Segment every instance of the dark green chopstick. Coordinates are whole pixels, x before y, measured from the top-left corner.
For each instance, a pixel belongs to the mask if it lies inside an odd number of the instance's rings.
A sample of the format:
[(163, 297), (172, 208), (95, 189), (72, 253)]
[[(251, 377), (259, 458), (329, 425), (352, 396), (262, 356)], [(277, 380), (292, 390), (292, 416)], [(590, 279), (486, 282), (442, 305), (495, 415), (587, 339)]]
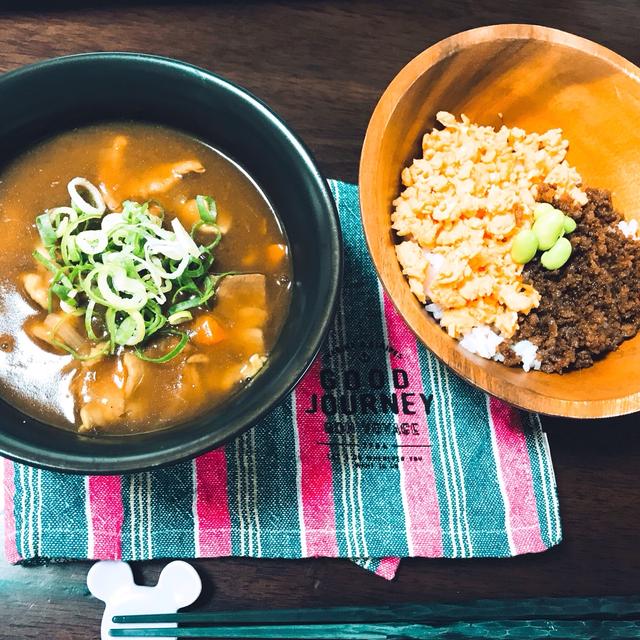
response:
[(368, 607), (351, 607), (257, 610), (143, 615), (113, 616), (113, 622), (123, 624), (177, 622), (185, 624), (216, 624), (239, 625), (262, 624), (300, 624), (380, 622), (422, 623), (472, 621), (503, 619), (531, 619), (580, 620), (588, 618), (603, 619), (640, 619), (640, 597), (632, 596), (615, 597), (549, 598), (502, 600), (491, 599), (450, 604), (444, 603), (410, 604)]
[(462, 640), (492, 639), (527, 640), (545, 638), (561, 638), (565, 640), (583, 640), (587, 638), (601, 638), (609, 640), (640, 637), (640, 621), (617, 620), (496, 620), (479, 622), (457, 622), (442, 626), (407, 624), (383, 624), (367, 623), (320, 625), (278, 625), (262, 626), (157, 628), (113, 629), (109, 633), (115, 637), (161, 638), (166, 637), (222, 639), (235, 638), (272, 638), (306, 640), (429, 640), (437, 639)]

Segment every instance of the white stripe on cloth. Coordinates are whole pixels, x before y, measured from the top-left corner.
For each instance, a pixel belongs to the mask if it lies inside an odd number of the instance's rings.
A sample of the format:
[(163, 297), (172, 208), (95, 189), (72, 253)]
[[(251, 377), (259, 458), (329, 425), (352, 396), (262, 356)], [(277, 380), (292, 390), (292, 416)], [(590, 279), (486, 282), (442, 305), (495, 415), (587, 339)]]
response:
[(443, 407), (442, 412), (443, 419), (442, 421), (444, 437), (446, 457), (448, 462), (447, 474), (451, 482), (454, 507), (454, 515), (457, 525), (457, 530), (458, 540), (460, 547), (460, 557), (466, 557), (463, 535), (460, 502), (460, 497), (456, 478), (452, 449), (449, 432), (449, 425), (448, 406), (445, 397), (445, 392), (443, 380), (444, 376), (439, 361), (435, 361), (435, 369), (437, 373), (437, 377), (441, 406)]
[(32, 556), (35, 556), (35, 549), (34, 544), (36, 524), (36, 508), (35, 487), (34, 483), (35, 469), (30, 466), (29, 471), (30, 508), (29, 519), (29, 529), (30, 533), (29, 540), (29, 548)]
[(453, 450), (459, 474), (455, 477), (459, 480), (462, 498), (461, 505), (461, 514), (464, 521), (464, 526), (468, 547), (468, 556), (473, 556), (473, 549), (468, 520), (466, 490), (464, 472), (462, 467), (459, 449), (455, 417), (453, 407), (449, 369), (445, 365), (441, 365), (444, 375), (445, 384), (447, 395), (447, 401), (450, 418), (450, 425), (451, 437), (453, 444)]
[(511, 507), (505, 484), (500, 454), (498, 448), (494, 422), (492, 416), (490, 406), (490, 397), (485, 394), (488, 421), (491, 438), (492, 450), (495, 462), (498, 483), (504, 507), (504, 514), (505, 530), (507, 537), (509, 547), (510, 555), (515, 555), (516, 551), (511, 524), (510, 513)]
[(147, 492), (146, 507), (147, 540), (147, 553), (146, 558), (153, 559), (152, 534), (152, 477), (150, 472), (146, 472), (146, 488)]
[(85, 500), (85, 514), (87, 529), (87, 559), (93, 559), (95, 551), (94, 539), (94, 533), (92, 515), (90, 496), (90, 480), (89, 476), (85, 476), (84, 480)]
[(535, 444), (539, 467), (544, 500), (547, 529), (549, 542), (552, 543), (556, 541), (559, 535), (560, 527), (560, 523), (556, 493), (556, 484), (555, 477), (551, 463), (550, 452), (546, 435), (543, 430), (540, 418), (538, 414), (529, 414), (529, 420)]
[[(5, 499), (7, 494), (4, 489), (6, 480), (6, 467), (5, 460), (0, 458), (0, 532), (7, 532), (7, 514), (10, 508), (13, 509), (13, 505), (9, 506)], [(6, 561), (5, 545), (0, 543), (0, 561)]]
[[(340, 440), (337, 444), (341, 470), (341, 494), (343, 506), (343, 516), (347, 554), (351, 557), (360, 557), (360, 552), (355, 524), (355, 504), (353, 498), (353, 487), (351, 458), (352, 448), (349, 434), (345, 433), (339, 435)], [(334, 371), (340, 368), (339, 357), (336, 352), (337, 341), (342, 334), (338, 321), (338, 313), (334, 315), (332, 329), (329, 334), (329, 342), (331, 366)], [(340, 198), (337, 186), (332, 185), (336, 188), (331, 188), (338, 210), (340, 205)], [(336, 391), (339, 396), (343, 391), (343, 383), (340, 377)], [(349, 493), (347, 497), (347, 463), (349, 467), (348, 475), (349, 487)], [(338, 304), (341, 305), (343, 301), (341, 292)]]
[(236, 502), (239, 524), (240, 552), (240, 556), (245, 556), (245, 531), (244, 516), (242, 510), (242, 483), (243, 481), (241, 471), (240, 448), (242, 436), (234, 442), (236, 467)]
[[(37, 552), (38, 556), (42, 556), (42, 470), (38, 468), (38, 479), (37, 483), (38, 491), (37, 523), (37, 529), (38, 533), (37, 542)], [(0, 487), (5, 485), (0, 484)]]
[[(352, 475), (355, 466), (357, 509), (357, 514), (354, 507), (354, 516), (358, 517), (354, 525), (354, 538), (357, 539), (359, 522), (359, 528), (361, 548), (357, 552), (359, 557), (366, 557), (369, 555), (365, 532), (363, 503), (362, 492), (362, 470), (359, 461), (359, 443), (357, 431), (355, 429), (352, 437), (355, 447), (349, 447), (351, 459), (350, 470)], [(338, 312), (340, 318), (342, 343), (345, 345), (347, 341), (347, 325), (344, 310), (344, 302), (341, 291)], [(343, 353), (345, 364), (345, 370), (350, 370), (348, 351), (345, 349)], [(341, 394), (346, 396), (344, 387), (342, 387)]]
[(557, 497), (557, 486), (547, 434), (544, 432), (539, 414), (530, 414), (530, 421), (533, 422), (536, 428), (536, 432), (539, 436), (542, 442), (542, 449), (545, 457), (546, 477), (548, 481), (548, 491), (550, 506), (553, 518), (552, 528), (549, 532), (549, 538), (552, 543), (558, 540), (560, 529), (560, 524), (559, 507)]
[(445, 455), (446, 443), (442, 425), (444, 418), (441, 405), (442, 393), (439, 374), (437, 379), (439, 390), (436, 385), (436, 376), (437, 372), (435, 359), (427, 356), (428, 368), (429, 372), (430, 382), (433, 394), (434, 420), (438, 437), (438, 451), (441, 463), (449, 516), (449, 528), (452, 551), (452, 557), (458, 557), (458, 551), (456, 543), (456, 529), (454, 521), (453, 499), (449, 480), (450, 474), (447, 465), (447, 456)]
[(138, 505), (139, 515), (137, 531), (140, 547), (140, 558), (145, 558), (144, 541), (144, 510), (143, 493), (142, 474), (137, 474), (138, 492)]
[[(544, 467), (544, 458), (541, 449), (539, 440), (540, 440), (537, 430), (534, 433), (534, 440), (537, 458), (539, 467), (544, 500), (545, 504), (545, 512), (548, 535), (550, 536), (552, 529), (550, 504), (546, 480), (545, 481), (546, 475)], [(530, 418), (532, 422), (534, 421)]]
[(22, 465), (18, 465), (19, 471), (19, 478), (22, 491), (21, 502), (21, 511), (20, 515), (21, 519), (20, 527), (21, 535), (21, 555), (23, 558), (28, 556), (25, 545), (26, 531), (26, 520), (25, 516), (26, 512), (26, 494), (24, 466)]
[[(346, 457), (348, 454), (343, 444), (346, 444), (348, 450), (348, 434), (342, 433), (337, 436), (341, 439), (336, 443), (339, 457), (341, 474), (341, 492), (346, 549), (348, 556), (353, 557), (358, 555), (353, 546), (357, 547), (357, 540), (352, 539), (352, 531), (349, 526), (351, 520), (351, 516), (349, 502), (347, 498), (347, 468)], [(337, 370), (340, 365), (336, 351), (336, 338), (338, 334), (337, 319), (335, 315), (332, 321), (333, 325), (329, 333), (328, 340), (332, 370)]]
[(304, 516), (302, 493), (302, 469), (298, 420), (297, 413), (297, 398), (295, 388), (291, 394), (291, 406), (293, 426), (296, 472), (296, 489), (300, 535), (300, 540), (301, 556), (304, 558), (308, 556), (308, 552), (306, 536), (306, 526)]
[(131, 559), (136, 561), (137, 557), (135, 543), (135, 500), (134, 496), (135, 486), (135, 473), (130, 476), (129, 500), (130, 520), (131, 553)]
[(251, 518), (250, 507), (250, 490), (249, 457), (248, 436), (246, 432), (242, 437), (243, 464), (244, 484), (244, 514), (247, 525), (246, 529), (248, 537), (248, 552), (249, 556), (254, 556), (254, 542), (253, 538), (254, 530), (254, 526)]
[(261, 534), (260, 519), (258, 505), (258, 486), (257, 479), (258, 475), (257, 470), (257, 454), (255, 436), (255, 430), (253, 427), (248, 434), (250, 434), (251, 452), (253, 483), (253, 504), (254, 518), (256, 537), (257, 557), (262, 557)]
[[(414, 551), (411, 516), (408, 503), (408, 499), (406, 489), (406, 472), (404, 464), (399, 464), (400, 486), (401, 498), (403, 509), (405, 522), (406, 540), (409, 557), (414, 556)], [(380, 311), (382, 324), (383, 338), (386, 345), (390, 346), (386, 319), (384, 299), (384, 291), (378, 279), (377, 284)], [(386, 355), (387, 373), (387, 377), (390, 394), (394, 392), (393, 377), (390, 352)], [(400, 445), (401, 441), (399, 429), (400, 418), (398, 414), (393, 414), (396, 431), (396, 443)]]
[[(339, 435), (340, 440), (337, 445), (341, 469), (341, 480), (343, 511), (343, 517), (345, 532), (345, 539), (347, 547), (347, 554), (352, 557), (358, 555), (357, 544), (357, 540), (355, 536), (355, 530), (349, 526), (352, 519), (352, 515), (353, 503), (351, 493), (347, 497), (347, 464), (349, 463), (350, 445), (350, 436), (346, 432)], [(334, 317), (333, 335), (329, 339), (332, 369), (335, 370), (340, 366), (335, 355), (336, 347), (335, 336), (337, 336), (337, 318)], [(351, 484), (351, 475), (349, 471), (349, 484)]]
[(192, 514), (194, 525), (194, 543), (195, 557), (201, 558), (199, 522), (199, 516), (197, 506), (198, 493), (197, 472), (197, 468), (196, 459), (194, 458), (191, 462), (192, 488)]
[[(357, 492), (359, 531), (360, 539), (357, 551), (358, 557), (368, 557), (369, 553), (366, 535), (363, 503), (362, 482), (362, 470), (359, 461), (360, 453), (358, 433), (354, 428), (353, 439), (354, 447), (349, 447), (349, 452), (351, 456), (351, 473), (355, 465), (357, 484)], [(345, 315), (345, 307), (343, 295), (344, 291), (343, 288), (340, 293), (340, 303), (338, 309), (341, 325), (340, 335), (344, 346), (347, 341), (347, 323)], [(345, 348), (343, 354), (345, 365), (345, 370), (350, 370), (349, 353)], [(340, 202), (339, 193), (336, 185), (336, 205), (339, 207)], [(354, 527), (354, 539), (357, 540), (358, 532), (357, 523)], [(341, 394), (346, 396), (344, 382), (341, 386)]]
[(560, 533), (561, 527), (560, 523), (559, 504), (557, 497), (557, 485), (551, 454), (550, 447), (547, 435), (542, 429), (541, 419), (537, 413), (535, 417), (538, 423), (543, 441), (544, 450), (546, 455), (548, 475), (550, 485), (552, 500), (552, 507), (554, 519), (554, 526), (553, 535), (549, 537), (551, 542), (554, 543), (558, 540)]
[(454, 448), (452, 444), (451, 428), (451, 418), (446, 393), (446, 389), (448, 382), (443, 366), (437, 361), (436, 366), (443, 409), (443, 425), (445, 437), (447, 457), (449, 464), (449, 470), (455, 506), (455, 517), (457, 524), (457, 530), (460, 546), (460, 553), (461, 557), (467, 557), (467, 552), (465, 547), (464, 532), (462, 517), (462, 509), (461, 494), (457, 479), (454, 456)]

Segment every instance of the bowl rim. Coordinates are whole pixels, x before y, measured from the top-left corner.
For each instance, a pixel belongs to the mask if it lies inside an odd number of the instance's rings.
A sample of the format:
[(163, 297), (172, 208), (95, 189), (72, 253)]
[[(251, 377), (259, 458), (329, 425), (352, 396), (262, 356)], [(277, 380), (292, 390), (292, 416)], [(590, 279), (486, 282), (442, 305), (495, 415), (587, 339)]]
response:
[[(54, 454), (42, 448), (8, 436), (0, 428), (0, 454), (11, 460), (43, 469), (77, 474), (108, 475), (150, 470), (185, 461), (221, 446), (237, 437), (252, 427), (294, 388), (309, 369), (322, 346), (338, 303), (343, 271), (343, 250), (342, 235), (337, 208), (327, 181), (319, 169), (313, 154), (297, 133), (265, 102), (240, 85), (202, 67), (170, 57), (136, 52), (117, 51), (113, 52), (89, 52), (55, 57), (28, 64), (0, 75), (0, 84), (36, 72), (63, 65), (101, 61), (125, 63), (130, 61), (169, 68), (173, 72), (187, 74), (193, 79), (205, 83), (210, 83), (232, 93), (255, 109), (265, 118), (276, 133), (284, 138), (293, 150), (316, 190), (320, 207), (327, 213), (325, 223), (328, 228), (329, 243), (327, 249), (331, 271), (326, 274), (328, 285), (328, 296), (321, 313), (315, 315), (316, 329), (297, 357), (298, 365), (287, 373), (281, 384), (273, 388), (269, 401), (242, 418), (226, 424), (222, 428), (195, 439), (187, 439), (169, 448), (137, 454), (128, 454), (124, 451), (116, 457), (105, 458), (74, 453)], [(139, 437), (159, 437), (170, 428), (139, 435)], [(41, 421), (37, 421), (49, 428), (56, 428)], [(125, 437), (133, 439), (138, 436), (132, 434)], [(179, 427), (190, 425), (190, 420)]]
[[(474, 28), (456, 33), (437, 42), (416, 55), (395, 75), (378, 100), (367, 127), (360, 157), (359, 176), (361, 219), (368, 250), (384, 289), (398, 312), (417, 339), (446, 366), (472, 385), (521, 409), (558, 417), (584, 419), (607, 418), (630, 414), (640, 410), (640, 391), (618, 399), (581, 400), (577, 401), (554, 398), (554, 409), (548, 410), (545, 396), (537, 393), (530, 401), (524, 400), (518, 392), (520, 386), (510, 382), (495, 388), (470, 378), (456, 360), (450, 362), (445, 359), (446, 351), (438, 345), (428, 345), (421, 336), (418, 323), (406, 318), (399, 305), (391, 293), (391, 287), (381, 266), (382, 256), (377, 256), (374, 237), (366, 219), (374, 217), (375, 203), (370, 195), (371, 189), (365, 187), (370, 183), (369, 174), (373, 175), (378, 149), (393, 113), (406, 93), (428, 68), (445, 59), (467, 44), (477, 44), (499, 40), (542, 40), (580, 50), (603, 60), (640, 83), (640, 68), (622, 56), (604, 46), (583, 37), (558, 29), (535, 24), (505, 23)], [(466, 354), (464, 360), (471, 360)]]

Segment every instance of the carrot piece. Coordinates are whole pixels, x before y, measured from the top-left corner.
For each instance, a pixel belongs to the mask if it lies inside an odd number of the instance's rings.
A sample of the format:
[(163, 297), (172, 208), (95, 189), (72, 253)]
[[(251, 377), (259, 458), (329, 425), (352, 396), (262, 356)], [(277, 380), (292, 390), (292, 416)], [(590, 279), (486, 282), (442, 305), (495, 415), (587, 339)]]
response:
[(272, 244), (267, 247), (266, 252), (266, 256), (269, 263), (275, 266), (280, 263), (286, 254), (287, 250), (286, 245), (282, 244)]
[(180, 221), (186, 229), (191, 229), (193, 225), (200, 221), (200, 217), (195, 199), (190, 199), (185, 202), (178, 205), (177, 210)]
[(192, 333), (191, 338), (195, 343), (204, 346), (210, 346), (218, 343), (227, 337), (227, 333), (217, 320), (211, 314), (202, 314), (194, 320), (191, 326)]
[(258, 256), (255, 251), (251, 251), (242, 258), (241, 263), (244, 267), (252, 267), (256, 265), (258, 261)]

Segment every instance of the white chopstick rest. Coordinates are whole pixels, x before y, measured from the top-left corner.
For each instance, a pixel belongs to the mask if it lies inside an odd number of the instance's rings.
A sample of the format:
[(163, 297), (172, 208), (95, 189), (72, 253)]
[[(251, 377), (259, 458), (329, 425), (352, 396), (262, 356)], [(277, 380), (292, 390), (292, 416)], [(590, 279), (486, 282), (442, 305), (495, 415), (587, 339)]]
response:
[(157, 585), (153, 587), (143, 586), (135, 584), (130, 566), (126, 562), (116, 561), (100, 561), (93, 565), (87, 574), (87, 585), (92, 595), (106, 603), (101, 626), (101, 640), (110, 640), (109, 630), (121, 627), (176, 627), (178, 623), (122, 625), (112, 622), (112, 616), (119, 615), (175, 613), (180, 609), (193, 603), (201, 593), (202, 585), (199, 575), (191, 565), (182, 561), (173, 561), (162, 570)]

